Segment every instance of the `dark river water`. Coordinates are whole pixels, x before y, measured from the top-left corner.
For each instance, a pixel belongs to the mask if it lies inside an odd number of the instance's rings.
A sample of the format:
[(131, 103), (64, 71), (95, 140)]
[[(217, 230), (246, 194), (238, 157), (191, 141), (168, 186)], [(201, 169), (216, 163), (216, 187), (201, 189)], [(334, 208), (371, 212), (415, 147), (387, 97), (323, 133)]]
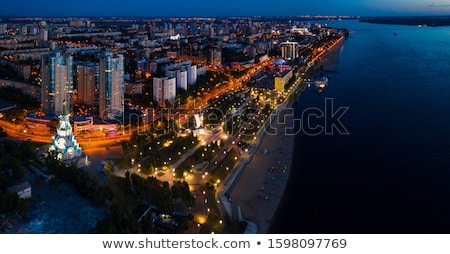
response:
[(312, 136), (302, 133), (295, 136), (295, 144), (293, 168), (281, 203), (268, 233), (450, 233), (450, 27), (424, 27), (370, 24), (356, 21), (329, 21), (329, 25), (355, 31), (344, 43), (339, 54), (339, 62), (336, 73), (330, 73), (331, 77), (325, 90), (319, 95), (315, 86), (308, 88), (301, 96), (295, 108), (298, 119), (309, 106), (324, 109), (326, 99), (332, 99), (334, 111), (341, 107), (348, 107), (347, 111), (340, 119), (350, 134), (343, 135), (334, 130), (332, 134), (323, 134)]

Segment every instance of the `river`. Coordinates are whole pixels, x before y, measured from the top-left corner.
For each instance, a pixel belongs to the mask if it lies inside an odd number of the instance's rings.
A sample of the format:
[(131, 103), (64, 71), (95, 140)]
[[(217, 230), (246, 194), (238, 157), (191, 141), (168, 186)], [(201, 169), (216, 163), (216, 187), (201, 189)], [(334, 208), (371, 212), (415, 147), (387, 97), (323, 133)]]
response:
[[(450, 41), (450, 27), (424, 27), (370, 24), (353, 21), (327, 21), (330, 26), (344, 28), (354, 31), (341, 48), (336, 72), (332, 73), (327, 87), (319, 94), (314, 86), (305, 90), (295, 107), (296, 117), (300, 119), (302, 112), (311, 107), (324, 109), (326, 99), (331, 99), (335, 110), (340, 107), (348, 107), (344, 115), (339, 119), (348, 131), (348, 135), (339, 134), (336, 130), (331, 134), (309, 135), (302, 133), (295, 136), (294, 161), (288, 184), (269, 233), (450, 233)], [(318, 118), (312, 124), (321, 124), (322, 119)]]

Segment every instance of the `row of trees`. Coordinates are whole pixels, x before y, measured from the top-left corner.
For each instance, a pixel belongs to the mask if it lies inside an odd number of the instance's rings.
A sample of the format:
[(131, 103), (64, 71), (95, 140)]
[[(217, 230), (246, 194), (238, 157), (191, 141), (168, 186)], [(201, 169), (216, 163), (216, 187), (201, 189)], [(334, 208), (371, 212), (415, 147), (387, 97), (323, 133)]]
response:
[(89, 200), (97, 205), (103, 205), (107, 200), (111, 200), (113, 198), (113, 194), (110, 188), (100, 185), (99, 181), (95, 178), (91, 177), (88, 172), (78, 168), (75, 165), (62, 162), (57, 159), (55, 154), (50, 154), (46, 159), (46, 163), (48, 168), (57, 178), (74, 186), (79, 194), (83, 197)]
[(110, 209), (109, 214), (103, 219), (97, 218), (96, 228), (93, 231), (93, 233), (102, 234), (128, 234), (147, 233), (151, 233), (151, 224), (144, 223), (140, 224), (132, 214), (128, 212), (124, 206), (117, 204), (113, 204)]
[(162, 211), (166, 213), (170, 213), (174, 211), (173, 193), (169, 187), (168, 182), (162, 182), (156, 178), (152, 176), (145, 179), (135, 174), (131, 174), (131, 178), (133, 185), (135, 191), (137, 196), (152, 203)]
[(26, 168), (30, 166), (30, 160), (36, 156), (35, 146), (30, 142), (19, 142), (5, 139), (0, 141), (0, 213), (25, 215), (30, 207), (29, 199), (20, 199), (16, 193), (10, 194), (2, 193), (6, 188), (22, 181), (25, 174)]
[(10, 140), (5, 140), (0, 141), (0, 154), (2, 155), (0, 158), (0, 190), (8, 187), (12, 185), (16, 184), (23, 179), (25, 172), (26, 168), (30, 166), (30, 160), (34, 159), (36, 155), (35, 146), (30, 142), (18, 142)]
[(173, 198), (174, 200), (181, 199), (186, 207), (195, 207), (195, 200), (191, 192), (190, 192), (188, 183), (185, 181), (174, 181), (174, 183), (172, 187), (171, 188), (173, 194)]
[[(173, 186), (170, 189), (167, 182), (162, 182), (153, 177), (145, 179), (135, 174), (128, 174), (126, 176), (124, 191), (134, 192), (137, 199), (144, 209), (133, 209), (128, 210), (125, 204), (114, 203), (111, 207), (110, 211), (104, 219), (97, 219), (97, 224), (92, 233), (107, 234), (119, 234), (130, 233), (134, 234), (141, 233), (156, 233), (160, 232), (159, 226), (152, 222), (150, 214), (153, 212), (157, 214), (161, 213), (166, 214), (170, 214), (174, 212), (176, 199), (181, 199), (186, 206), (195, 207), (195, 200), (189, 190), (187, 182), (175, 181)], [(191, 214), (181, 219), (180, 225), (174, 231), (171, 229), (173, 233), (183, 233), (188, 227), (188, 225), (193, 218)], [(137, 219), (148, 206), (150, 201), (156, 207), (139, 221)]]
[(12, 87), (0, 87), (0, 100), (4, 100), (13, 103), (17, 105), (17, 107), (3, 112), (3, 120), (11, 121), (20, 120), (24, 120), (24, 112), (29, 111), (37, 111), (40, 107), (40, 103), (34, 98), (28, 94), (25, 93), (20, 89)]
[[(180, 157), (182, 153), (197, 145), (199, 141), (192, 133), (189, 135), (177, 137), (176, 132), (170, 132), (155, 138), (153, 134), (149, 132), (139, 134), (134, 132), (129, 141), (122, 141), (122, 147), (124, 154), (124, 160), (129, 164), (133, 159), (136, 163), (145, 157), (147, 157), (143, 163), (141, 168), (142, 172), (148, 174), (152, 173), (155, 167), (161, 167), (165, 165), (164, 162), (175, 161)], [(168, 141), (172, 141), (166, 148), (164, 145)], [(132, 166), (130, 163), (128, 166)]]

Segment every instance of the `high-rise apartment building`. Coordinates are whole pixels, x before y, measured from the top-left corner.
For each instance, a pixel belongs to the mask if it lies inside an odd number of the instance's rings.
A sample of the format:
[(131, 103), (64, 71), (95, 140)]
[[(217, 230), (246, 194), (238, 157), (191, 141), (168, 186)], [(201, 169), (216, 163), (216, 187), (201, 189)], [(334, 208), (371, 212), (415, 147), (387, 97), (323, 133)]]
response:
[(172, 71), (167, 71), (167, 74), (169, 78), (176, 78), (176, 87), (179, 88), (186, 90), (187, 90), (187, 71), (185, 70), (174, 70)]
[(197, 82), (197, 65), (185, 65), (180, 67), (182, 68), (180, 69), (188, 71), (187, 72), (187, 84), (191, 86), (196, 84)]
[(291, 42), (287, 41), (289, 42), (284, 42), (281, 44), (282, 58), (284, 58), (286, 60), (293, 60), (297, 58), (298, 58), (298, 43), (296, 42)]
[(41, 110), (47, 114), (61, 115), (63, 107), (63, 103), (65, 100), (67, 104), (66, 106), (69, 113), (72, 109), (72, 103), (73, 81), (72, 71), (73, 63), (73, 57), (69, 55), (63, 55), (59, 53), (49, 54), (41, 56), (41, 76), (42, 80), (41, 91)]
[(180, 88), (184, 90), (187, 90), (187, 71), (182, 70), (178, 70), (176, 78), (177, 88)]
[(48, 30), (44, 29), (41, 29), (40, 28), (38, 37), (40, 41), (48, 41)]
[(158, 104), (158, 105), (163, 107), (167, 106), (166, 101), (172, 101), (176, 96), (176, 78), (162, 77), (163, 78), (154, 77), (153, 80), (153, 98)]
[(114, 117), (122, 115), (124, 111), (124, 59), (123, 55), (117, 54), (108, 51), (101, 54), (99, 65), (99, 113), (101, 118), (106, 119), (114, 118)]
[(95, 63), (89, 62), (85, 62), (76, 66), (77, 96), (77, 101), (84, 104), (93, 105), (95, 104), (96, 83), (98, 72), (97, 74), (98, 67)]
[(215, 46), (208, 49), (208, 64), (213, 68), (220, 68), (222, 64), (222, 50), (220, 46)]

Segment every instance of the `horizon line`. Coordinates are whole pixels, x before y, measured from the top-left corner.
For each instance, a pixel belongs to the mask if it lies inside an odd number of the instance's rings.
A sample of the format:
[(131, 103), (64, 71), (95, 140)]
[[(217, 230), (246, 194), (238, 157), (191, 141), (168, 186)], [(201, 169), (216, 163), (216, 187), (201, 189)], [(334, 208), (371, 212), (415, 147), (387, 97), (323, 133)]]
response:
[(144, 19), (151, 18), (149, 19), (159, 18), (163, 19), (178, 18), (240, 18), (246, 18), (250, 17), (257, 18), (287, 18), (291, 17), (298, 18), (328, 18), (332, 17), (352, 19), (359, 18), (366, 18), (389, 17), (450, 17), (450, 15), (430, 15), (426, 14), (402, 15), (311, 15), (305, 14), (303, 15), (217, 15), (205, 16), (201, 15), (195, 16), (144, 16), (135, 15), (137, 16), (129, 15), (96, 15), (98, 16), (90, 15), (67, 15), (55, 16), (49, 15), (37, 16), (33, 15), (29, 16), (9, 15), (0, 15), (0, 19), (5, 18), (5, 19), (24, 18), (36, 19), (39, 18), (43, 19), (50, 18), (101, 18), (124, 19)]

